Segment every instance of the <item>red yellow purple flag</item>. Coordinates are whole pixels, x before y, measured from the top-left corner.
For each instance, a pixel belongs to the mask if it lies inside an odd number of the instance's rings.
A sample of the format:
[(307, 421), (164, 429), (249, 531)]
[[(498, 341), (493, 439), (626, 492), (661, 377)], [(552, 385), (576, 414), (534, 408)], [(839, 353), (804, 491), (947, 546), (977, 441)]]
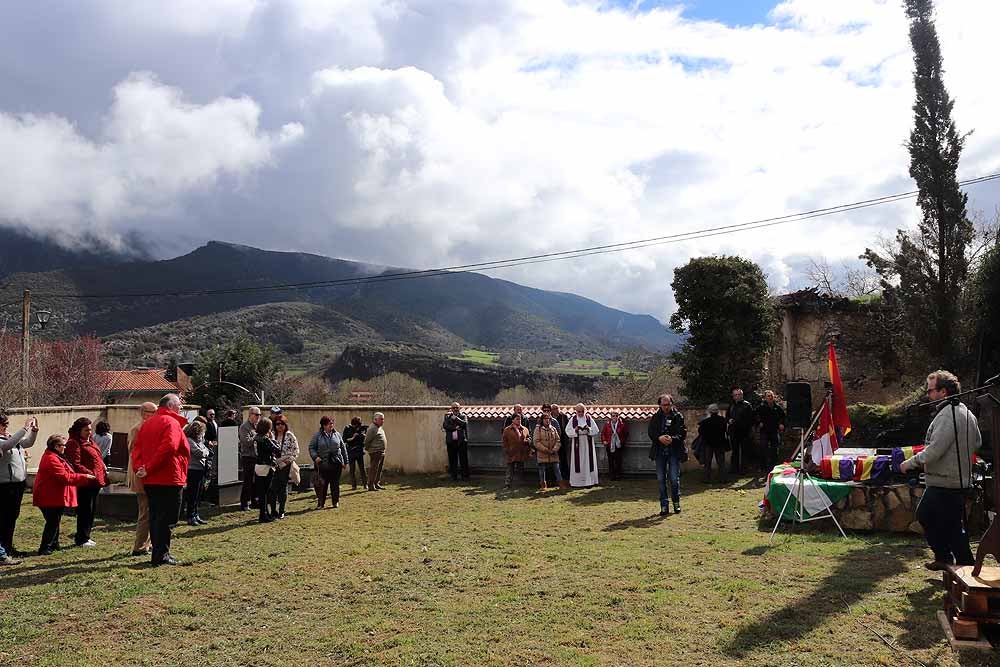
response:
[(838, 441), (848, 434), (851, 430), (851, 426), (842, 381), (840, 376), (838, 364), (833, 342), (829, 342), (828, 366), (832, 387), (832, 421), (836, 431)]

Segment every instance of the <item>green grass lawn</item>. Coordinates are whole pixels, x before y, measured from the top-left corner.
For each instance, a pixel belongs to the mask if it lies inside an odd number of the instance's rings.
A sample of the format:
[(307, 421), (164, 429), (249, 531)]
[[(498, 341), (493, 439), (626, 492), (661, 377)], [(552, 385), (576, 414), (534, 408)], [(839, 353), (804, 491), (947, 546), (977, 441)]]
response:
[[(125, 554), (131, 547), (132, 525), (98, 525), (95, 549), (66, 549), (50, 557), (29, 557), (23, 565), (0, 570), (0, 665), (536, 665), (910, 665), (855, 622), (864, 622), (928, 665), (996, 665), (996, 655), (952, 653), (934, 617), (943, 597), (940, 579), (920, 567), (928, 556), (919, 537), (857, 536), (844, 540), (816, 529), (780, 534), (769, 547), (767, 528), (757, 525), (759, 490), (687, 485), (683, 514), (659, 518), (654, 480), (620, 481), (590, 490), (538, 494), (528, 487), (500, 495), (498, 478), (461, 486), (426, 477), (391, 478), (385, 493), (345, 492), (340, 510), (311, 511), (312, 494), (293, 494), (287, 520), (258, 526), (249, 511), (204, 512), (209, 526), (177, 528), (172, 551), (184, 566), (154, 568)], [(38, 545), (41, 513), (26, 502), (15, 538), (20, 549)], [(71, 539), (72, 519), (63, 519), (63, 545)]]
[(448, 358), (457, 360), (470, 362), (489, 366), (498, 365), (499, 355), (494, 353), (471, 349), (461, 351), (463, 352), (459, 355), (455, 355)]

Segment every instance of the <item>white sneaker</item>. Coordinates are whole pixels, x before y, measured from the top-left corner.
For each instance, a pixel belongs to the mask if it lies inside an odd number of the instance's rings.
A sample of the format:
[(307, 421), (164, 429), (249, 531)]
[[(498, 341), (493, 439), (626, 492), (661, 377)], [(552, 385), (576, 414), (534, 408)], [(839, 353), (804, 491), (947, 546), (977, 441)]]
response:
[(91, 548), (97, 546), (97, 543), (93, 540), (91, 539), (84, 543), (79, 545), (81, 547)]

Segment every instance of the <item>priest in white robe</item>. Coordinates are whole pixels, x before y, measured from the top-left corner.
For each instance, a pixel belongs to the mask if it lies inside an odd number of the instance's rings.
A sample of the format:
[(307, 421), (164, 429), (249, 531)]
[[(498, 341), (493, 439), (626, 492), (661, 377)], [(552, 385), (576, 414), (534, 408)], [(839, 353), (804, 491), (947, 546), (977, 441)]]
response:
[(598, 468), (596, 444), (600, 431), (595, 420), (587, 413), (584, 405), (580, 403), (575, 406), (575, 414), (568, 420), (565, 431), (570, 440), (569, 448), (570, 486), (575, 487), (588, 487), (598, 484)]

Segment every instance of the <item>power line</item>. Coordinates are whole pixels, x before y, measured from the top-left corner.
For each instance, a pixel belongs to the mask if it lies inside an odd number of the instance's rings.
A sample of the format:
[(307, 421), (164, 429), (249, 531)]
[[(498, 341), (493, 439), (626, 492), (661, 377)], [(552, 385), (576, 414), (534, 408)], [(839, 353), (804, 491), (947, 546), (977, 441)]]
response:
[[(682, 242), (803, 221), (893, 203), (915, 197), (919, 191), (910, 191), (796, 213), (648, 238), (563, 251), (422, 270), (412, 270), (351, 278), (247, 287), (136, 293), (99, 294), (35, 293), (35, 298), (102, 299), (207, 296), (362, 285), (384, 282), (451, 275), (461, 272), (482, 271), (577, 258)], [(1000, 172), (959, 181), (960, 186), (974, 185), (1000, 179)]]

